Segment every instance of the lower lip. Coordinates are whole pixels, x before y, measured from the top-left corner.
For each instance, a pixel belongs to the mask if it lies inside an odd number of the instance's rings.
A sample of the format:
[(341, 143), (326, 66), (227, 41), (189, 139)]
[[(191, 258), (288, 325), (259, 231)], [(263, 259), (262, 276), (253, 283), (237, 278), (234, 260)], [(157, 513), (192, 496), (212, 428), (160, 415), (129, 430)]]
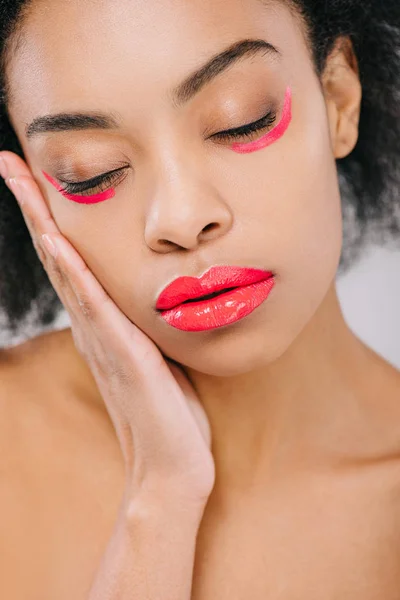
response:
[(162, 311), (161, 316), (168, 324), (177, 329), (191, 332), (210, 330), (231, 324), (245, 317), (251, 313), (267, 299), (275, 283), (274, 276), (257, 283), (241, 287), (208, 300), (181, 304), (172, 309)]

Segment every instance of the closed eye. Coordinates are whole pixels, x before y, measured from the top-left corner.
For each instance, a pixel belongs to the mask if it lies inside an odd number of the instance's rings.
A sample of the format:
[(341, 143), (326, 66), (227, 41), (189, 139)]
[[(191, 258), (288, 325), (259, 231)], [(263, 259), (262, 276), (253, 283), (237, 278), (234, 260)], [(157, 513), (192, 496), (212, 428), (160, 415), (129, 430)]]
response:
[(77, 182), (68, 182), (61, 179), (58, 179), (61, 184), (59, 190), (63, 193), (70, 195), (82, 194), (83, 192), (92, 191), (101, 192), (107, 189), (112, 185), (115, 185), (123, 179), (124, 172), (128, 167), (123, 167), (97, 176), (88, 180)]
[(226, 139), (236, 139), (242, 137), (252, 137), (253, 134), (268, 128), (272, 126), (276, 122), (277, 113), (273, 111), (269, 111), (268, 113), (258, 120), (254, 122), (235, 128), (216, 133), (211, 136), (211, 138)]

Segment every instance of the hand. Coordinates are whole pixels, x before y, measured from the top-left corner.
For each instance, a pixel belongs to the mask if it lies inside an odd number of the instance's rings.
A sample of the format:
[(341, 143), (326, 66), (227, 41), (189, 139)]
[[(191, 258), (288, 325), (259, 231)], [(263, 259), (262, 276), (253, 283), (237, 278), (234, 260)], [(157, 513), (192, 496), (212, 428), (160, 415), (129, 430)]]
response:
[(2, 151), (1, 156), (5, 160), (6, 182), (18, 201), (38, 255), (60, 299), (70, 316), (74, 343), (91, 370), (115, 428), (124, 457), (128, 482), (131, 490), (151, 492), (166, 489), (186, 500), (205, 503), (214, 485), (215, 467), (211, 452), (211, 435), (208, 420), (192, 386), (182, 369), (163, 357), (155, 344), (121, 312), (103, 288), (70, 242), (61, 234), (27, 165), (17, 154)]

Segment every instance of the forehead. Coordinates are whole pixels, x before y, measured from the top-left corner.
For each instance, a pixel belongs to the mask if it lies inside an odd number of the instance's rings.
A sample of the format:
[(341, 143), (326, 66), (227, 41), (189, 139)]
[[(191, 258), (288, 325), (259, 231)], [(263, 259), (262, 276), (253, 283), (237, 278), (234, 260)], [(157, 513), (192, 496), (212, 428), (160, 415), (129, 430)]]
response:
[(265, 39), (279, 47), (284, 54), (298, 57), (305, 47), (300, 23), (284, 2), (271, 0), (141, 0), (34, 0), (21, 30), (17, 52), (11, 57), (7, 74), (11, 92), (11, 112), (22, 110), (26, 121), (40, 113), (62, 109), (81, 109), (84, 104), (93, 105), (94, 97), (97, 105), (116, 107), (128, 90), (133, 105), (145, 107), (154, 98), (165, 98), (166, 91), (177, 85), (193, 70), (229, 44), (245, 37)]

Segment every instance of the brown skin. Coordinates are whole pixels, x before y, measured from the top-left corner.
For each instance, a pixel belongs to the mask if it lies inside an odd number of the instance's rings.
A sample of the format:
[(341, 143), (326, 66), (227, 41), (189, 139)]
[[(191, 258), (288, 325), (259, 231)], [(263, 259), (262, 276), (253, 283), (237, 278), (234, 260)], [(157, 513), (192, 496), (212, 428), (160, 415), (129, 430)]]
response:
[[(349, 330), (340, 309), (334, 282), (342, 243), (342, 219), (335, 159), (347, 155), (356, 145), (361, 96), (357, 67), (350, 44), (340, 44), (330, 58), (321, 84), (314, 73), (302, 24), (282, 3), (263, 4), (258, 0), (166, 0), (161, 3), (121, 1), (87, 2), (53, 0), (52, 4), (36, 0), (23, 30), (24, 43), (10, 61), (8, 74), (12, 92), (11, 115), (30, 168), (59, 227), (121, 310), (170, 358), (182, 364), (195, 387), (211, 424), (217, 478), (199, 533), (192, 597), (198, 600), (251, 598), (397, 600), (400, 586), (400, 477), (400, 374), (364, 344)], [(124, 483), (122, 459), (113, 427), (89, 369), (74, 347), (70, 330), (41, 337), (1, 355), (1, 473), (6, 473), (7, 493), (1, 496), (0, 595), (15, 600), (32, 597), (82, 600), (113, 526)], [(160, 290), (178, 275), (198, 275), (214, 263), (274, 269), (278, 282), (268, 301), (248, 317), (228, 327), (195, 335), (172, 329), (156, 317), (153, 308)], [(167, 92), (198, 66), (232, 42), (246, 37), (267, 39), (282, 51), (279, 61), (260, 56), (246, 59), (219, 77), (182, 109), (173, 108)], [(266, 97), (281, 107), (286, 86), (293, 90), (293, 120), (283, 139), (266, 149), (246, 156), (231, 152), (228, 142), (205, 142), (207, 135), (259, 119), (265, 113)], [(42, 170), (81, 181), (112, 169), (121, 161), (130, 165), (114, 199), (96, 206), (82, 206), (66, 201), (43, 179)], [(117, 112), (122, 118), (121, 131), (53, 133), (26, 140), (23, 125), (45, 113), (88, 109)], [(29, 570), (24, 582), (16, 576), (16, 568)]]

